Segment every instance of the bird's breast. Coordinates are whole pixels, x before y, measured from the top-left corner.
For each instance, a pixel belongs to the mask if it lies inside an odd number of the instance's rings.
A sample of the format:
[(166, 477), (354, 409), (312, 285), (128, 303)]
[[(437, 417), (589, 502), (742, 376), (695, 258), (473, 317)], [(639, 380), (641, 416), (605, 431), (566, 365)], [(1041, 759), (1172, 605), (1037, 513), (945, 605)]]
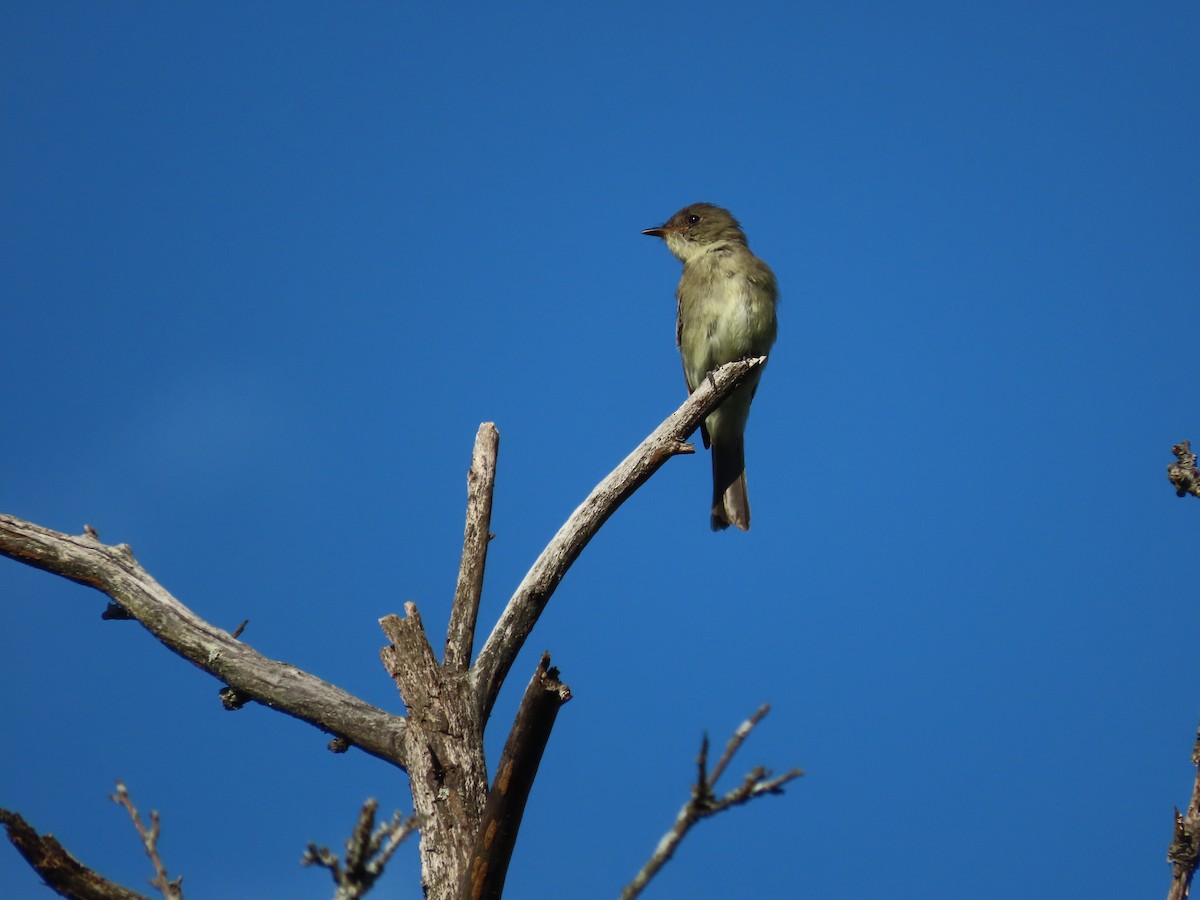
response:
[(690, 383), (694, 384), (709, 371), (722, 364), (749, 356), (765, 355), (769, 351), (775, 335), (774, 303), (762, 285), (756, 284), (735, 265), (694, 265), (686, 267), (679, 288), (680, 310), (680, 342)]

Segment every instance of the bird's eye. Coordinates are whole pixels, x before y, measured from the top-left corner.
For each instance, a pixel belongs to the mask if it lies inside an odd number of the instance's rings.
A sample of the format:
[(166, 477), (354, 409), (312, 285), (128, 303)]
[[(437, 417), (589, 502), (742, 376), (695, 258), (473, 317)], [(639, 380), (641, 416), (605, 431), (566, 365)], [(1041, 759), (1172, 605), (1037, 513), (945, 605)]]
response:
[(694, 214), (690, 214), (687, 218), (688, 224), (695, 225), (699, 223), (701, 219), (700, 215)]

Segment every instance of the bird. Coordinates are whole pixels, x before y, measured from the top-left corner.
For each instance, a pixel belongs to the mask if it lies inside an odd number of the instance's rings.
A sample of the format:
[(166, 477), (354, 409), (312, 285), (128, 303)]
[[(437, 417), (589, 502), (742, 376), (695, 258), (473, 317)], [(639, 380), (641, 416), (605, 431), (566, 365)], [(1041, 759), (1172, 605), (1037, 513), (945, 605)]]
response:
[[(661, 225), (643, 230), (642, 234), (662, 238), (670, 252), (684, 264), (677, 292), (676, 342), (681, 354), (687, 390), (693, 393), (706, 377), (721, 365), (741, 359), (767, 356), (776, 340), (778, 288), (772, 269), (752, 252), (740, 224), (728, 210), (704, 201), (685, 206)], [(712, 447), (713, 491), (710, 524), (713, 531), (722, 531), (733, 525), (745, 532), (750, 528), (750, 512), (745, 475), (744, 434), (751, 405), (763, 371), (760, 366), (700, 424), (704, 447)]]

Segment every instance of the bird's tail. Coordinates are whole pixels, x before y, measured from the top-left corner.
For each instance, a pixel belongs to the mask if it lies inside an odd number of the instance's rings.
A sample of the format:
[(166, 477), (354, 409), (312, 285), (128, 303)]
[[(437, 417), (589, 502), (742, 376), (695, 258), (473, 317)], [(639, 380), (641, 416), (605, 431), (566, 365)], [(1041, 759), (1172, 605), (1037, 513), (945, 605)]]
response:
[(742, 435), (738, 434), (735, 439), (712, 440), (713, 494), (711, 516), (711, 526), (714, 531), (723, 530), (733, 525), (744, 531), (748, 531), (750, 526), (750, 514), (745, 473), (744, 446)]

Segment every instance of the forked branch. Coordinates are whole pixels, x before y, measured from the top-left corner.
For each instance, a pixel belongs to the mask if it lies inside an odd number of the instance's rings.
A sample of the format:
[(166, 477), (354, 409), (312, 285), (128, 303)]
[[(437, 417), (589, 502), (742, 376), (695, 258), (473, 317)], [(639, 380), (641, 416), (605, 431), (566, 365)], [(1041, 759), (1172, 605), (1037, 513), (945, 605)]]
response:
[[(694, 451), (685, 441), (717, 406), (766, 360), (760, 357), (731, 363), (717, 370), (587, 496), (539, 556), (507, 604), (470, 668), (488, 545), (499, 434), (489, 422), (479, 428), (468, 481), (468, 504), (461, 565), (442, 660), (439, 665), (414, 604), (406, 604), (405, 617), (389, 616), (380, 621), (390, 642), (382, 658), (400, 690), (411, 717), (394, 716), (294, 667), (262, 656), (233, 635), (204, 621), (167, 592), (137, 563), (127, 545), (103, 545), (92, 528), (81, 535), (66, 535), (0, 514), (0, 554), (99, 590), (113, 600), (106, 618), (134, 618), (170, 649), (227, 684), (221, 697), (230, 709), (255, 700), (334, 734), (333, 749), (344, 750), (349, 743), (398, 766), (410, 768), (415, 811), (421, 818), (422, 881), (430, 898), (493, 897), (499, 894), (526, 799), (557, 711), (570, 695), (545, 658), (531, 684), (489, 789), (482, 734), (501, 686), (516, 657), (565, 573), (610, 515), (672, 456)], [(693, 821), (765, 793), (775, 793), (799, 771), (775, 778), (758, 768), (724, 798), (716, 798), (712, 786), (765, 708), (733, 737), (711, 779), (703, 773), (673, 839), (665, 839), (642, 882), (659, 870)], [(370, 827), (359, 822), (355, 858), (342, 863), (326, 850), (310, 847), (309, 862), (327, 866), (346, 890), (358, 890), (370, 873), (362, 862), (377, 845), (362, 842)]]
[(708, 737), (704, 736), (697, 760), (698, 772), (697, 780), (692, 789), (692, 796), (679, 812), (671, 829), (663, 836), (651, 857), (629, 885), (622, 891), (621, 900), (632, 900), (640, 895), (649, 882), (669, 860), (692, 827), (703, 819), (766, 794), (781, 794), (785, 784), (802, 776), (804, 771), (796, 768), (773, 778), (769, 770), (759, 766), (744, 776), (742, 783), (721, 797), (716, 796), (716, 784), (752, 730), (769, 711), (769, 706), (763, 705), (735, 731), (710, 776), (707, 769)]
[(183, 900), (182, 876), (172, 880), (168, 879), (167, 871), (158, 851), (158, 840), (160, 832), (159, 813), (155, 810), (151, 812), (151, 825), (145, 826), (126, 788), (120, 781), (116, 783), (116, 793), (110, 798), (126, 810), (143, 843), (144, 848), (155, 870), (155, 876), (150, 883), (161, 892), (165, 900)]
[(336, 886), (335, 900), (359, 900), (368, 893), (383, 872), (386, 865), (400, 844), (416, 830), (418, 821), (416, 815), (403, 820), (399, 812), (394, 813), (392, 819), (376, 827), (375, 820), (378, 804), (373, 798), (365, 801), (351, 837), (345, 841), (346, 853), (344, 861), (326, 847), (309, 843), (300, 863), (306, 866), (315, 865), (329, 869)]

